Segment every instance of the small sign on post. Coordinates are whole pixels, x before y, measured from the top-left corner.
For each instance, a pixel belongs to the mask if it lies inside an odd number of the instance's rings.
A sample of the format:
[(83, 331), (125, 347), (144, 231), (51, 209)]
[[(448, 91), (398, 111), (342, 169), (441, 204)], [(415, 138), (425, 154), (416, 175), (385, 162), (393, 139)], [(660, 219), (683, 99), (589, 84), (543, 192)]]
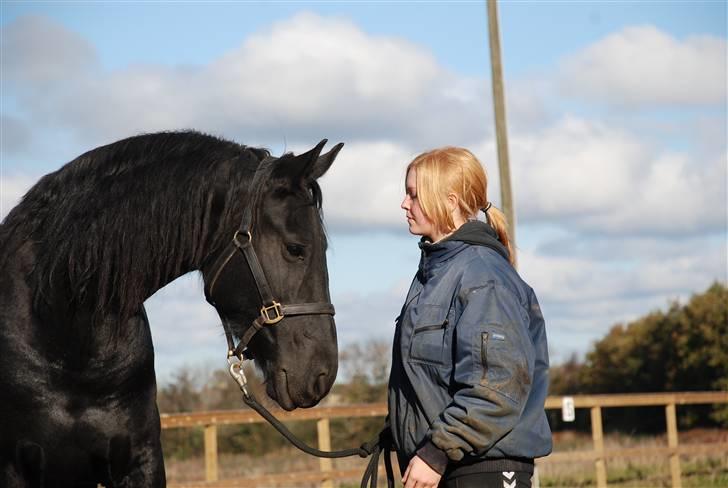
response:
[(562, 402), (562, 420), (565, 422), (571, 422), (575, 421), (575, 412), (574, 401), (573, 397), (563, 397)]

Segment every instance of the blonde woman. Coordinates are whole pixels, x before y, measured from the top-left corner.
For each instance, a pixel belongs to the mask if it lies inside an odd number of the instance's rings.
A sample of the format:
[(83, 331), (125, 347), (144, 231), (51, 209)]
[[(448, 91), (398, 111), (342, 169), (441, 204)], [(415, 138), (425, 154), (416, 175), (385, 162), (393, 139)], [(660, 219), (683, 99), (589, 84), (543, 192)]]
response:
[[(548, 354), (544, 321), (535, 294), (512, 267), (512, 248), (504, 217), (488, 200), (486, 173), (477, 158), (465, 148), (447, 147), (419, 154), (408, 166), (403, 207), (411, 234), (420, 235), (421, 261), (396, 325), (389, 389), (390, 424), (405, 488), (530, 487), (534, 459), (551, 452), (551, 435), (544, 410), (548, 384)], [(485, 213), (484, 221), (476, 219), (480, 211)]]

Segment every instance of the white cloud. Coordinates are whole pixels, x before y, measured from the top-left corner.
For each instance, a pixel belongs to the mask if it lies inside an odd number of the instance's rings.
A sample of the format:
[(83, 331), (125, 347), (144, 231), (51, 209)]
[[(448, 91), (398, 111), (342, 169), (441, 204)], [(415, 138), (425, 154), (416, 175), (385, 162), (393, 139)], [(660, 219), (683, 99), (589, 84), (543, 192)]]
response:
[(563, 95), (569, 96), (576, 95), (593, 101), (597, 100), (613, 103), (626, 108), (648, 105), (689, 105), (725, 103), (728, 89), (726, 85), (726, 40), (706, 35), (694, 36), (678, 39), (651, 25), (626, 28), (619, 32), (612, 34), (568, 57), (562, 63), (560, 81)]
[[(3, 36), (13, 47), (13, 55), (3, 61), (3, 68), (19, 81), (14, 93), (34, 125), (73, 128), (80, 139), (95, 145), (135, 133), (178, 128), (194, 128), (228, 135), (243, 143), (313, 140), (323, 137), (351, 140), (392, 138), (422, 141), (466, 141), (483, 135), (487, 92), (480, 82), (448, 73), (427, 50), (399, 38), (368, 35), (348, 20), (302, 13), (249, 37), (236, 49), (205, 65), (180, 67), (136, 66), (105, 72), (94, 61), (93, 49), (82, 39), (45, 19), (23, 18), (3, 28)], [(49, 56), (43, 48), (54, 44), (52, 63), (45, 69)]]
[(373, 226), (388, 227), (403, 226), (403, 219), (399, 207), (403, 195), (404, 171), (408, 162), (415, 156), (413, 152), (400, 145), (388, 142), (358, 143), (346, 145), (329, 171), (320, 181), (324, 195), (324, 209), (327, 225), (334, 229), (339, 228), (354, 230), (358, 227), (366, 228)]
[[(699, 243), (702, 252), (698, 254), (692, 249), (675, 249), (668, 255), (659, 252), (663, 244), (656, 240), (651, 249), (656, 257), (650, 256), (647, 252), (627, 258), (617, 258), (611, 259), (607, 256), (591, 257), (580, 255), (567, 255), (567, 249), (561, 255), (545, 255), (522, 250), (519, 254), (519, 266), (521, 273), (539, 293), (540, 298), (555, 304), (569, 303), (572, 307), (582, 301), (587, 304), (593, 304), (604, 300), (621, 299), (628, 301), (638, 297), (660, 297), (682, 295), (690, 291), (705, 288), (714, 280), (726, 281), (726, 249), (719, 244)], [(615, 254), (621, 254), (622, 243), (612, 241)], [(614, 310), (615, 317), (623, 312)]]
[(570, 353), (576, 351), (585, 352), (592, 342), (602, 338), (613, 325), (632, 321), (653, 310), (665, 310), (672, 300), (687, 301), (692, 294), (704, 291), (715, 279), (724, 283), (728, 280), (725, 242), (708, 242), (704, 240), (693, 240), (690, 246), (670, 245), (661, 240), (641, 241), (636, 250), (632, 242), (615, 239), (608, 243), (612, 256), (608, 253), (588, 256), (592, 253), (575, 252), (566, 242), (559, 255), (547, 255), (521, 250), (519, 257), (520, 273), (536, 291), (546, 319), (550, 345), (556, 362), (565, 360)]
[[(207, 65), (195, 67), (136, 66), (113, 72), (99, 72), (92, 47), (74, 34), (41, 18), (24, 18), (4, 28), (3, 35), (17, 52), (3, 62), (18, 80), (42, 79), (45, 89), (38, 91), (34, 82), (17, 89), (24, 108), (30, 113), (29, 123), (67, 127), (99, 143), (138, 132), (193, 126), (235, 136), (241, 142), (290, 140), (292, 146), (326, 137), (348, 143), (335, 166), (323, 181), (327, 216), (333, 227), (393, 226), (401, 223), (398, 211), (404, 165), (419, 151), (443, 144), (461, 144), (484, 149), (479, 154), (491, 173), (491, 197), (497, 201), (497, 172), (492, 141), (484, 131), (492, 119), (485, 114), (486, 96), (483, 84), (446, 72), (427, 51), (401, 39), (368, 35), (348, 20), (301, 14), (248, 37), (239, 47)], [(565, 117), (543, 128), (545, 106), (533, 102), (525, 85), (511, 95), (519, 130), (511, 135), (511, 157), (520, 222), (569, 220), (585, 230), (617, 233), (676, 232), (675, 219), (691, 230), (714, 229), (725, 222), (725, 205), (714, 204), (726, 199), (721, 154), (706, 162), (695, 161), (688, 155), (652, 147), (633, 133), (575, 117)], [(589, 55), (603, 61), (610, 58), (597, 56), (621, 47), (624, 42), (654, 44), (667, 50), (669, 38), (652, 28), (639, 28), (612, 35), (572, 58)], [(37, 68), (48, 56), (41, 47), (51, 43), (56, 47), (54, 68)], [(703, 46), (691, 40), (683, 42), (688, 46)], [(70, 71), (58, 59), (69, 59)], [(541, 129), (533, 129), (534, 120), (541, 122)]]
[(726, 228), (726, 153), (701, 161), (689, 154), (659, 147), (652, 142), (639, 139), (635, 134), (576, 117), (566, 117), (542, 131), (513, 136), (512, 142), (512, 169), (519, 214), (522, 221), (531, 222), (545, 220), (579, 228), (585, 232), (630, 235), (657, 233), (677, 235), (698, 232), (715, 232)]
[(332, 110), (337, 113), (352, 107), (337, 107), (334, 103), (348, 100), (354, 104), (374, 104), (364, 112), (368, 115), (377, 109), (386, 109), (391, 106), (414, 110), (425, 95), (430, 95), (444, 74), (433, 57), (426, 51), (401, 39), (381, 37), (369, 37), (354, 24), (342, 19), (324, 18), (317, 15), (304, 13), (285, 21), (274, 24), (271, 29), (252, 36), (237, 50), (211, 64), (210, 72), (231, 95), (242, 93), (244, 102), (253, 104), (253, 109), (263, 112), (272, 111), (301, 123), (306, 123), (311, 115)]
[[(633, 132), (575, 116), (566, 116), (541, 129), (512, 134), (510, 142), (511, 165), (518, 222), (525, 224), (548, 222), (589, 235), (607, 234), (634, 237), (646, 235), (682, 236), (689, 234), (725, 232), (728, 203), (726, 199), (726, 152), (709, 155), (667, 149), (655, 140), (640, 138)], [(403, 194), (404, 171), (408, 162), (425, 147), (411, 148), (407, 144), (383, 141), (347, 144), (330, 170), (321, 180), (324, 196), (324, 207), (327, 223), (333, 230), (355, 230), (376, 227), (397, 229), (402, 223), (399, 207)], [(498, 204), (500, 200), (499, 178), (494, 140), (482, 140), (470, 146), (489, 172), (489, 198)]]
[[(574, 116), (567, 116), (541, 129), (512, 134), (510, 142), (511, 166), (518, 221), (523, 224), (549, 222), (588, 234), (608, 234), (635, 237), (646, 235), (683, 236), (689, 234), (725, 232), (728, 203), (726, 199), (726, 152), (709, 155), (667, 149), (654, 140), (640, 138), (633, 132)], [(327, 222), (332, 229), (396, 228), (402, 224), (399, 207), (403, 193), (404, 170), (408, 162), (425, 147), (413, 149), (404, 144), (380, 141), (376, 142), (347, 144), (330, 170), (321, 181), (324, 192), (324, 206)], [(500, 197), (497, 161), (494, 140), (483, 140), (470, 146), (489, 171), (489, 198), (498, 204)]]

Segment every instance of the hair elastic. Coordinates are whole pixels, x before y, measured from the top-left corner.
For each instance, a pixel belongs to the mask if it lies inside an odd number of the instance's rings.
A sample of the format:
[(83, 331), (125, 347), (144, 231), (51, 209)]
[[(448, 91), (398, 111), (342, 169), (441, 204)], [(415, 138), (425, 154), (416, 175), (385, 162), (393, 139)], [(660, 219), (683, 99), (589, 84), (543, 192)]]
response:
[(487, 211), (491, 208), (492, 204), (491, 202), (488, 202), (486, 206), (480, 209), (483, 213), (487, 214)]

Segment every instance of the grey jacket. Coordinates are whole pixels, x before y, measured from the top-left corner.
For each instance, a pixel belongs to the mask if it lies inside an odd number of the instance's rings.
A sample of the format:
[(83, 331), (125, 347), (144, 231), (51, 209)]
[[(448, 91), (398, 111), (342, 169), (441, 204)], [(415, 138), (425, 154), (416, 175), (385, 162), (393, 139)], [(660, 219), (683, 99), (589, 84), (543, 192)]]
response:
[(450, 237), (436, 244), (421, 241), (422, 258), (396, 326), (389, 389), (389, 416), (395, 448), (403, 466), (416, 454), (440, 473), (467, 467), (471, 472), (532, 469), (532, 459), (551, 453), (551, 434), (544, 409), (548, 385), (548, 352), (544, 320), (534, 292), (519, 276), (507, 259), (507, 251), (497, 240), (494, 230), (484, 222), (470, 221)]

